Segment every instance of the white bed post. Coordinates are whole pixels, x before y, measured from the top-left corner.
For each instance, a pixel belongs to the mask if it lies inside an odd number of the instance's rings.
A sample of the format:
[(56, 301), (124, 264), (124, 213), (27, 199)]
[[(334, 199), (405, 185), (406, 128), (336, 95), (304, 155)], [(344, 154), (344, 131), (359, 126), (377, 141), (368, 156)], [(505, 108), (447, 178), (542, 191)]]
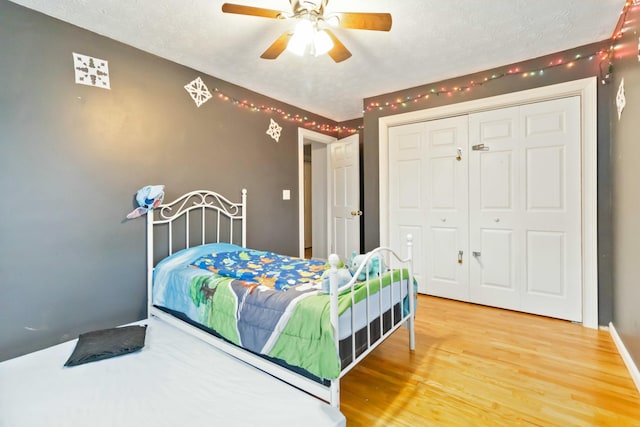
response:
[[(247, 191), (246, 189), (242, 189), (242, 212), (241, 216), (242, 234), (242, 247), (247, 247), (246, 244), (246, 227), (247, 205)], [(232, 243), (234, 242), (229, 242)]]
[[(340, 260), (337, 254), (332, 254), (327, 258), (330, 265), (329, 275), (330, 311), (330, 319), (333, 330), (335, 347), (338, 355), (340, 354), (339, 349), (339, 334), (338, 327), (339, 323), (338, 298), (339, 287), (337, 273), (337, 266)], [(339, 378), (331, 380), (330, 391), (330, 405), (339, 409), (340, 403), (340, 379)]]
[(409, 262), (409, 279), (408, 288), (409, 304), (410, 316), (407, 324), (409, 331), (409, 340), (410, 350), (415, 350), (415, 300), (413, 280), (414, 280), (413, 271), (413, 238), (411, 234), (407, 234), (406, 241), (407, 239), (407, 250)]
[(147, 260), (146, 259), (147, 265), (147, 318), (151, 318), (152, 296), (153, 265), (153, 228), (154, 210), (148, 210), (146, 218), (146, 226), (147, 246), (146, 250)]

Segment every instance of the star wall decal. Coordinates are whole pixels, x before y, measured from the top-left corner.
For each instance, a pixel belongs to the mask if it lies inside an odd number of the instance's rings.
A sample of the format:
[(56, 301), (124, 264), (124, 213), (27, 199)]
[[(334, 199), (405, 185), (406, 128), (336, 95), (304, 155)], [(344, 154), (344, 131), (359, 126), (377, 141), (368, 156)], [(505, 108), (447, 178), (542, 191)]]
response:
[(212, 98), (212, 95), (200, 77), (199, 77), (194, 80), (186, 85), (184, 87), (190, 95), (198, 107), (200, 106), (211, 98)]
[(270, 124), (268, 130), (265, 132), (270, 136), (277, 142), (279, 142), (279, 138), (281, 134), (282, 127), (278, 125), (279, 124), (272, 119), (270, 119)]

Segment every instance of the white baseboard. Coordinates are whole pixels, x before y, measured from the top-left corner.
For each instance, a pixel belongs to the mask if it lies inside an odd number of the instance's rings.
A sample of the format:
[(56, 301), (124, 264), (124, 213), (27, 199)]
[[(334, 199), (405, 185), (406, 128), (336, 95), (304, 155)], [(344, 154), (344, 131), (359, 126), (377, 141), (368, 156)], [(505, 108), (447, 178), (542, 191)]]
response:
[(625, 364), (639, 392), (640, 392), (640, 372), (634, 362), (632, 358), (628, 352), (623, 342), (617, 332), (613, 324), (610, 321), (609, 326), (609, 331), (621, 357), (622, 357)]

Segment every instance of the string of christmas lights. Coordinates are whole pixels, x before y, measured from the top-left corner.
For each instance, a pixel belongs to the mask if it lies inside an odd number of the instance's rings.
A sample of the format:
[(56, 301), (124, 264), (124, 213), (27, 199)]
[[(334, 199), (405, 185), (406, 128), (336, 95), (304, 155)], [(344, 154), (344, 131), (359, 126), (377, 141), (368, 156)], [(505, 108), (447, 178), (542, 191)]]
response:
[[(407, 107), (411, 104), (426, 101), (436, 96), (446, 96), (451, 97), (457, 94), (465, 94), (476, 88), (506, 77), (516, 77), (525, 78), (539, 76), (543, 76), (547, 70), (563, 67), (569, 69), (575, 66), (577, 62), (586, 60), (591, 61), (595, 59), (599, 60), (601, 64), (610, 57), (614, 47), (612, 47), (585, 55), (578, 54), (574, 57), (567, 59), (558, 59), (550, 62), (545, 66), (524, 70), (518, 67), (508, 69), (503, 72), (495, 73), (487, 76), (480, 80), (472, 80), (467, 84), (448, 88), (444, 87), (435, 87), (414, 95), (382, 103), (378, 102), (373, 102), (367, 105), (363, 113), (374, 111), (382, 111), (386, 109), (396, 110)], [(235, 106), (254, 112), (260, 112), (279, 115), (282, 119), (300, 124), (308, 128), (326, 132), (343, 132), (352, 134), (362, 130), (363, 126), (355, 128), (344, 126), (338, 126), (320, 123), (305, 116), (288, 112), (278, 107), (265, 105), (258, 105), (245, 100), (237, 99), (222, 92), (217, 88), (212, 89), (218, 98)], [(617, 31), (612, 38), (613, 39), (620, 35)], [(607, 75), (612, 70), (607, 69)]]
[(257, 105), (245, 100), (241, 100), (222, 93), (218, 88), (212, 89), (218, 98), (240, 108), (244, 108), (253, 112), (260, 112), (279, 115), (281, 119), (302, 124), (303, 126), (325, 132), (341, 132), (354, 133), (358, 131), (361, 127), (357, 129), (344, 126), (338, 126), (321, 123), (309, 119), (308, 117), (297, 114), (292, 114), (278, 107), (263, 105)]
[(613, 47), (605, 50), (601, 50), (585, 55), (578, 54), (574, 57), (569, 59), (559, 59), (550, 62), (545, 66), (524, 70), (518, 67), (512, 68), (500, 73), (494, 73), (485, 77), (480, 80), (471, 80), (468, 84), (459, 86), (432, 88), (424, 92), (382, 103), (378, 102), (373, 102), (366, 106), (366, 111), (372, 111), (376, 110), (381, 111), (386, 109), (397, 110), (401, 108), (405, 108), (412, 103), (417, 103), (421, 101), (426, 101), (435, 96), (446, 96), (451, 97), (455, 94), (462, 94), (467, 93), (477, 87), (482, 86), (502, 78), (518, 76), (524, 78), (538, 76), (543, 76), (546, 70), (560, 67), (573, 68), (578, 61), (588, 60), (591, 61), (597, 58), (601, 62), (608, 58)]

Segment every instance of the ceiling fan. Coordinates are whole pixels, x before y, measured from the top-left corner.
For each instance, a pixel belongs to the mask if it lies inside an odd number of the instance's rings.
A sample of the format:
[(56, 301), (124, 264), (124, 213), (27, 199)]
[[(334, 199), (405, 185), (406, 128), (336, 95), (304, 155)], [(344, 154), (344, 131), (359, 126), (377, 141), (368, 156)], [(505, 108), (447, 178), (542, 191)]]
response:
[(391, 30), (392, 20), (391, 15), (387, 13), (333, 12), (325, 15), (325, 9), (329, 0), (289, 0), (291, 5), (291, 12), (282, 11), (229, 3), (222, 4), (222, 12), (276, 19), (298, 20), (295, 31), (287, 30), (280, 36), (262, 53), (261, 58), (266, 59), (275, 59), (286, 49), (302, 55), (307, 51), (317, 56), (326, 53), (336, 62), (341, 62), (352, 56), (351, 52), (345, 47), (330, 29), (331, 26), (342, 28), (382, 31), (387, 31)]

